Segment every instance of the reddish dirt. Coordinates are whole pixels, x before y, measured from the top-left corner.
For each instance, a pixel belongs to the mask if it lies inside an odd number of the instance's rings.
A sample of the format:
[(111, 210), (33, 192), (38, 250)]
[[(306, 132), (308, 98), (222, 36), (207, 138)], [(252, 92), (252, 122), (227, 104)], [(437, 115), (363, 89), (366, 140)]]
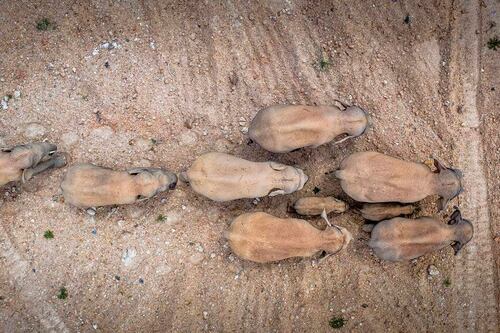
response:
[[(0, 331), (104, 331), (331, 332), (330, 318), (345, 318), (344, 332), (498, 331), (500, 220), (499, 193), (499, 52), (487, 48), (487, 41), (499, 33), (499, 2), (491, 0), (474, 3), (455, 1), (314, 2), (285, 0), (254, 2), (176, 1), (169, 4), (147, 1), (13, 1), (4, 3), (0, 12), (0, 97), (20, 91), (20, 98), (10, 98), (8, 110), (0, 110), (0, 147), (47, 139), (69, 154), (72, 162), (88, 162), (121, 169), (144, 165), (160, 166), (180, 173), (205, 151), (223, 151), (256, 161), (273, 160), (301, 167), (311, 178), (302, 191), (290, 195), (263, 199), (255, 205), (250, 199), (218, 204), (195, 194), (186, 184), (138, 205), (99, 209), (94, 217), (63, 203), (58, 196), (65, 168), (42, 175), (25, 184), (3, 186), (0, 212)], [(407, 263), (389, 263), (378, 260), (366, 245), (369, 235), (361, 230), (363, 220), (354, 210), (331, 216), (332, 222), (349, 229), (355, 237), (347, 250), (324, 259), (294, 259), (264, 266), (240, 260), (232, 254), (223, 235), (232, 219), (244, 212), (264, 211), (280, 217), (294, 216), (286, 207), (319, 187), (319, 195), (332, 195), (355, 205), (343, 192), (331, 172), (351, 152), (375, 150), (412, 161), (428, 161), (433, 155), (464, 172), (465, 192), (439, 215), (433, 197), (421, 202), (418, 215), (435, 215), (445, 222), (455, 204), (460, 206), (463, 216), (473, 222), (477, 234), (457, 257), (450, 247)], [(270, 154), (261, 149), (241, 131), (260, 108), (278, 103), (332, 104), (335, 99), (357, 104), (370, 112), (372, 126), (364, 136), (336, 145), (331, 144), (286, 154)], [(26, 127), (35, 121), (45, 129), (33, 138), (27, 136)], [(37, 30), (36, 23), (45, 17), (56, 26), (45, 31)], [(440, 275), (429, 277), (427, 266), (436, 265)], [(121, 257), (128, 251), (137, 255), (125, 263)], [(56, 297), (63, 286), (68, 292), (66, 300)], [(325, 227), (320, 218), (311, 218), (313, 225)], [(55, 237), (49, 240), (42, 235), (51, 229)]]

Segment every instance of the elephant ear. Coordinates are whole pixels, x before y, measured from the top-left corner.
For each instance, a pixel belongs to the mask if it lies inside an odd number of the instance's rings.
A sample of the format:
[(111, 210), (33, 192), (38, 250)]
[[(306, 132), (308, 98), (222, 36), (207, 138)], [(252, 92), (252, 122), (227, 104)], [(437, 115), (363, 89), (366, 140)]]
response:
[(443, 211), (446, 207), (448, 203), (450, 200), (450, 198), (446, 198), (442, 197), (443, 198), (439, 198), (437, 202), (438, 210), (439, 212)]
[(133, 169), (128, 169), (127, 172), (129, 175), (133, 175), (134, 176), (140, 174), (140, 173), (149, 172), (149, 169), (147, 168), (131, 168)]
[(275, 162), (270, 162), (270, 166), (273, 170), (277, 171), (281, 171), (285, 169), (287, 166), (283, 164)]
[(148, 199), (149, 198), (143, 195), (140, 194), (136, 196), (136, 201), (138, 202), (143, 201)]
[(287, 193), (284, 190), (280, 189), (274, 189), (270, 191), (268, 195), (270, 197), (276, 196), (279, 195), (283, 195)]
[(434, 165), (437, 168), (436, 173), (440, 173), (443, 170), (449, 169), (438, 159), (439, 158), (433, 157)]

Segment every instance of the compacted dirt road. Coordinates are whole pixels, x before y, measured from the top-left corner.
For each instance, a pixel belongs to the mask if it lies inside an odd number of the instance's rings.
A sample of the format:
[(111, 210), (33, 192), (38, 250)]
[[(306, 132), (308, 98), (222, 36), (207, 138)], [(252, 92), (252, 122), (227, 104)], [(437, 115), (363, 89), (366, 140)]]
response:
[[(42, 175), (27, 183), (4, 186), (0, 195), (0, 331), (123, 332), (329, 332), (331, 318), (343, 331), (376, 332), (494, 332), (498, 330), (498, 279), (500, 231), (499, 185), (499, 52), (489, 42), (499, 35), (499, 1), (287, 1), (94, 1), (3, 1), (0, 13), (0, 97), (6, 96), (0, 112), (0, 147), (47, 139), (69, 154), (71, 162), (90, 162), (108, 167), (159, 166), (178, 172), (188, 167), (198, 154), (211, 151), (227, 152), (255, 161), (273, 160), (301, 167), (311, 178), (302, 191), (292, 195), (219, 204), (194, 194), (186, 184), (179, 184), (176, 190), (137, 205), (99, 209), (94, 217), (63, 202), (58, 188), (66, 168)], [(451, 247), (410, 262), (394, 264), (377, 260), (367, 246), (368, 235), (361, 230), (363, 221), (331, 173), (350, 152), (375, 150), (412, 161), (428, 162), (433, 155), (464, 172), (465, 192), (439, 215), (434, 197), (421, 201), (419, 215), (436, 215), (445, 223), (455, 204), (475, 226), (475, 238), (455, 257)], [(331, 215), (331, 221), (352, 231), (354, 238), (347, 250), (324, 259), (295, 259), (262, 266), (241, 260), (232, 254), (223, 235), (230, 221), (243, 212), (264, 211), (281, 217), (294, 216), (287, 208), (297, 198), (316, 193), (346, 199), (354, 209), (342, 215)], [(251, 118), (263, 107), (280, 103), (331, 104), (336, 99), (359, 105), (370, 113), (371, 127), (364, 136), (338, 144), (284, 154), (269, 154), (250, 141), (245, 133)], [(309, 220), (316, 226), (325, 227), (319, 218)]]

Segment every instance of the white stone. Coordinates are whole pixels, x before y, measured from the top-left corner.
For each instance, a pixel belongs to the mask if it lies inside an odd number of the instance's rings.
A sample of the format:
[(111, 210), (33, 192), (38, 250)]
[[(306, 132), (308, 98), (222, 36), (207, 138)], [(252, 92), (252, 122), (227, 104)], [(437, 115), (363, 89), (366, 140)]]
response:
[(133, 248), (128, 248), (123, 251), (122, 257), (122, 261), (125, 266), (130, 266), (133, 262), (134, 258), (137, 256), (137, 252), (135, 248), (131, 247)]
[(42, 137), (46, 132), (46, 130), (44, 126), (39, 123), (33, 122), (34, 123), (29, 123), (25, 125), (24, 132), (24, 136), (29, 139), (33, 139)]
[(79, 137), (76, 133), (72, 132), (66, 132), (68, 133), (64, 133), (61, 137), (61, 140), (64, 145), (68, 146), (68, 147), (73, 145), (78, 142), (79, 138)]
[(113, 136), (114, 132), (112, 128), (108, 126), (101, 126), (92, 130), (91, 135), (95, 137), (100, 139), (107, 140), (111, 138)]

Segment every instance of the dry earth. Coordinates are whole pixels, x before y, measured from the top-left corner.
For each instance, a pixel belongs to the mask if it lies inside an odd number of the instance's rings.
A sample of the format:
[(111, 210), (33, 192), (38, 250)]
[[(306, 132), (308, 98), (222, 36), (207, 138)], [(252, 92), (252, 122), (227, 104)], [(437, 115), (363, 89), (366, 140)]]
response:
[[(346, 319), (342, 331), (377, 332), (498, 332), (500, 218), (499, 197), (499, 52), (487, 47), (488, 40), (499, 34), (499, 2), (494, 0), (474, 1), (234, 1), (92, 1), (0, 1), (0, 96), (12, 94), (7, 110), (0, 110), (0, 144), (4, 147), (44, 138), (55, 143), (76, 162), (89, 162), (119, 169), (148, 164), (182, 172), (201, 153), (217, 150), (260, 161), (271, 159), (300, 166), (311, 178), (303, 190), (294, 195), (218, 204), (196, 195), (183, 183), (175, 191), (133, 206), (100, 209), (94, 217), (63, 203), (58, 192), (64, 169), (42, 175), (25, 185), (15, 184), (2, 188), (0, 231), (0, 332), (52, 331), (159, 332), (330, 332), (329, 320), (334, 317)], [(369, 235), (361, 231), (362, 219), (352, 210), (331, 220), (353, 231), (354, 239), (347, 251), (324, 259), (294, 259), (264, 266), (245, 262), (232, 255), (222, 234), (234, 217), (246, 211), (265, 211), (278, 216), (293, 216), (286, 208), (294, 200), (320, 189), (319, 195), (332, 195), (348, 200), (331, 173), (350, 152), (375, 150), (413, 161), (426, 161), (433, 155), (464, 171), (465, 193), (453, 201), (475, 225), (475, 239), (456, 257), (451, 247), (408, 263), (393, 264), (377, 260), (366, 245)], [(335, 146), (331, 144), (281, 155), (267, 153), (248, 140), (243, 130), (259, 108), (278, 103), (332, 104), (335, 98), (358, 104), (370, 112), (372, 125), (367, 135)], [(435, 197), (421, 202), (419, 215), (436, 215)], [(37, 30), (37, 23), (46, 17), (51, 23), (47, 30)], [(440, 274), (430, 277), (427, 266), (435, 265)], [(69, 293), (66, 299), (57, 298), (63, 286)], [(44, 231), (53, 230), (54, 239), (44, 239)], [(439, 215), (444, 223), (452, 208)], [(321, 219), (310, 219), (316, 226), (323, 226)]]

